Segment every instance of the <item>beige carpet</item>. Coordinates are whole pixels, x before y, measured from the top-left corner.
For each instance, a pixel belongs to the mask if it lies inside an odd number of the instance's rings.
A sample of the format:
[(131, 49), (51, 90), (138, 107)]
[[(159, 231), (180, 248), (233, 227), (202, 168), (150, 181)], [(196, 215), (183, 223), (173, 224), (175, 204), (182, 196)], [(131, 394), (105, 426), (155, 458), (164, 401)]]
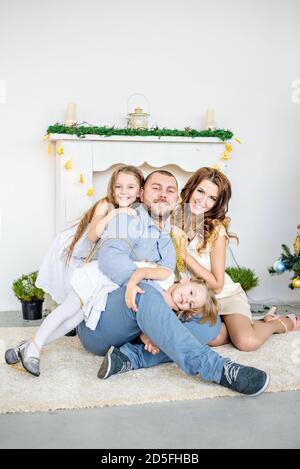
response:
[[(107, 380), (98, 380), (97, 373), (101, 359), (85, 351), (77, 338), (66, 337), (47, 347), (42, 355), (41, 366), (42, 374), (38, 379), (19, 369), (5, 365), (4, 354), (5, 349), (16, 344), (20, 340), (29, 338), (34, 334), (35, 328), (0, 328), (0, 413), (13, 412), (27, 412), (109, 406), (128, 405), (170, 401), (210, 398), (222, 396), (237, 396), (233, 392), (214, 384), (201, 382), (200, 378), (187, 376), (174, 364), (166, 364), (149, 369), (142, 369), (114, 376)], [(271, 383), (267, 392), (274, 392), (300, 389), (300, 332), (273, 336), (259, 351), (248, 353), (236, 351), (231, 345), (219, 347), (218, 352), (242, 363), (262, 368), (271, 374)]]

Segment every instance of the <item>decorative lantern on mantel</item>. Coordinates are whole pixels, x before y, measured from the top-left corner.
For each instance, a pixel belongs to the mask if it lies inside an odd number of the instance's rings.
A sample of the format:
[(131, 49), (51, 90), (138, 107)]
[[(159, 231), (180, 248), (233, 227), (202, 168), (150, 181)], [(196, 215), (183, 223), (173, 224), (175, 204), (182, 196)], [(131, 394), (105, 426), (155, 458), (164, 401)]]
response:
[[(148, 117), (150, 116), (149, 109), (149, 102), (145, 95), (139, 94), (133, 94), (128, 98), (127, 105), (127, 127), (130, 129), (147, 129), (149, 124), (148, 123)], [(139, 97), (138, 100), (140, 103), (142, 97), (148, 109), (145, 113), (142, 108), (137, 103), (136, 97)], [(131, 104), (136, 103), (136, 107), (134, 108), (134, 112), (128, 112), (130, 100)]]
[(136, 107), (138, 108), (135, 108), (134, 112), (128, 114), (128, 128), (133, 129), (147, 129), (148, 127), (148, 117), (150, 114), (143, 112), (142, 108)]

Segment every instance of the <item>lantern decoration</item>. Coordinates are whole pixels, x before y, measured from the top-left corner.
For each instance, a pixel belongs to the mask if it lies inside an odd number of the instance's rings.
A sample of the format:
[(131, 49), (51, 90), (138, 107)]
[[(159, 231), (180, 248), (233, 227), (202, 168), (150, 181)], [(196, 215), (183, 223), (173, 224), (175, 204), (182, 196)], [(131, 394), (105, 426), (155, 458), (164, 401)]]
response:
[(128, 119), (128, 127), (131, 129), (147, 129), (148, 127), (148, 118), (149, 114), (145, 112), (144, 113), (142, 108), (136, 107), (138, 108), (135, 108), (134, 112), (128, 114), (129, 118)]
[(279, 274), (285, 272), (286, 268), (284, 262), (283, 264), (282, 260), (278, 260), (273, 264), (273, 268), (275, 272)]
[[(149, 102), (146, 96), (142, 94), (137, 94), (135, 93), (130, 96), (127, 101), (127, 127), (130, 129), (148, 129), (148, 118), (150, 115), (150, 107)], [(143, 107), (147, 107), (147, 112), (144, 112), (141, 105), (143, 102)], [(129, 108), (134, 109), (134, 112), (129, 112)]]
[(80, 173), (80, 175), (79, 180), (80, 184), (84, 184), (85, 183), (85, 179), (83, 173)]
[(52, 144), (48, 143), (47, 150), (48, 155), (51, 155), (51, 145)]

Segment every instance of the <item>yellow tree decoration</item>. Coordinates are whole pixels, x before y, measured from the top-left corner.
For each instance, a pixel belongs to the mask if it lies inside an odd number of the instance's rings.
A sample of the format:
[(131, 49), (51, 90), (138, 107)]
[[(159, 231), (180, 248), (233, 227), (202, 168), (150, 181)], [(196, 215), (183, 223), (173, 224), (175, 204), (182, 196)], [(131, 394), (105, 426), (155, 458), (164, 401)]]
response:
[(48, 155), (51, 155), (51, 145), (52, 144), (48, 143), (47, 150)]
[(80, 173), (80, 175), (79, 180), (80, 184), (84, 184), (85, 183), (85, 179), (83, 173)]
[[(300, 231), (299, 230), (297, 234), (295, 240), (293, 244), (294, 250), (294, 254), (295, 256), (299, 256), (300, 252)], [(298, 225), (297, 229), (300, 230), (300, 225)]]

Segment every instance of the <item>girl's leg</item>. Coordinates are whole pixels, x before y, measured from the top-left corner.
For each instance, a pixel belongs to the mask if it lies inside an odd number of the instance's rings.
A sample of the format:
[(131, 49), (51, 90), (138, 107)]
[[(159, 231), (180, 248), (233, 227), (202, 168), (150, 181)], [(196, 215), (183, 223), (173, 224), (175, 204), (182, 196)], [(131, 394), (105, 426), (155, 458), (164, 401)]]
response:
[(44, 344), (44, 346), (62, 337), (80, 324), (83, 320), (84, 316), (82, 310), (80, 309), (71, 319), (67, 320), (58, 327), (46, 340)]
[[(242, 351), (256, 351), (269, 337), (275, 333), (280, 333), (285, 332), (283, 325), (278, 321), (271, 321), (267, 322), (258, 320), (251, 323), (250, 319), (241, 314), (227, 314), (223, 316), (223, 320), (227, 328), (230, 339), (235, 347)], [(293, 329), (292, 321), (288, 318), (281, 318), (285, 323), (289, 331)]]
[(34, 338), (31, 342), (27, 349), (26, 354), (28, 358), (32, 356), (38, 358), (41, 350), (46, 343), (48, 343), (50, 337), (58, 330), (59, 332), (58, 337), (62, 337), (61, 336), (60, 328), (64, 322), (72, 318), (79, 312), (81, 304), (80, 299), (74, 291), (71, 291), (63, 303), (50, 313), (45, 319), (39, 328)]

